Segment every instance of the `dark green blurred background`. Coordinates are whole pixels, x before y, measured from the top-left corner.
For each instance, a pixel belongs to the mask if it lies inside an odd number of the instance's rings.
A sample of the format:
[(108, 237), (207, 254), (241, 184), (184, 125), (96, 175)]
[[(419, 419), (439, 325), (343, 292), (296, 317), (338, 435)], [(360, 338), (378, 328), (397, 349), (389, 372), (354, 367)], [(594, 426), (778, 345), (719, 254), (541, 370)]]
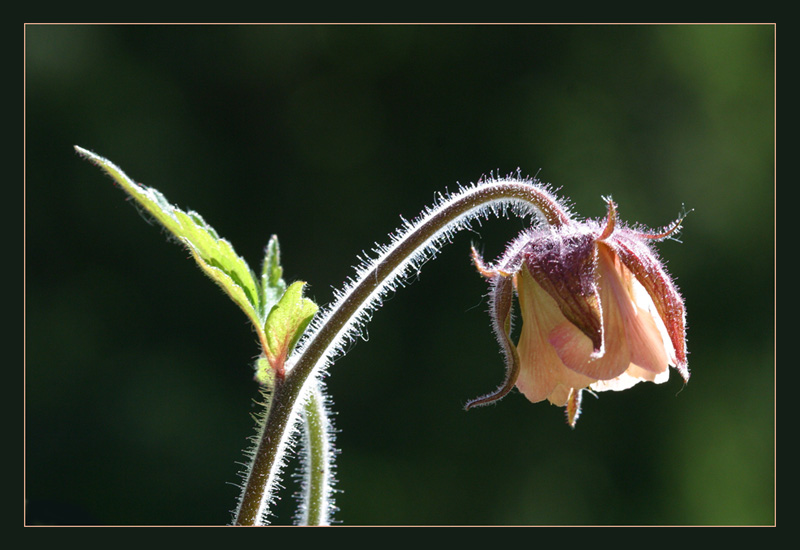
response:
[[(356, 256), (434, 200), (434, 193), (491, 173), (536, 175), (560, 188), (583, 217), (604, 215), (603, 195), (613, 194), (624, 220), (660, 227), (691, 208), (680, 239), (658, 245), (687, 300), (691, 381), (685, 388), (679, 379), (585, 399), (584, 414), (573, 432), (556, 406), (529, 403), (516, 391), (496, 406), (464, 412), (462, 403), (497, 386), (504, 371), (486, 313), (485, 284), (468, 263), (471, 241), (493, 259), (525, 224), (519, 220), (492, 220), (456, 238), (409, 288), (398, 291), (374, 317), (367, 336), (330, 370), (328, 381), (338, 430), (338, 520), (345, 524), (772, 524), (774, 520), (774, 168), (774, 26), (27, 26), (26, 31), (26, 235), (25, 481), (28, 523), (153, 524), (223, 524), (229, 521), (257, 392), (251, 376), (258, 343), (244, 316), (195, 266), (187, 254), (140, 214), (102, 172), (73, 153), (75, 143), (110, 158), (136, 180), (158, 188), (177, 206), (197, 210), (255, 266), (271, 233), (280, 235), (286, 279), (309, 281), (311, 297), (323, 304), (351, 273)], [(287, 475), (277, 523), (292, 520), (293, 466)]]

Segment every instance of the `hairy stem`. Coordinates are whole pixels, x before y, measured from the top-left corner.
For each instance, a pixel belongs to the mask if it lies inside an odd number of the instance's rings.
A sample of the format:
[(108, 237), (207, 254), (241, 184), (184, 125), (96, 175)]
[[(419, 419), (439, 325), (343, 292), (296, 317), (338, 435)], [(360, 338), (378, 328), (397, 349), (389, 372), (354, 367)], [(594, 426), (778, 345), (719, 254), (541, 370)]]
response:
[(316, 387), (316, 377), (343, 349), (349, 338), (354, 337), (366, 321), (369, 313), (386, 293), (394, 289), (411, 270), (419, 268), (438, 251), (438, 247), (456, 232), (468, 226), (470, 220), (490, 214), (502, 215), (510, 208), (521, 216), (535, 214), (545, 223), (556, 226), (568, 223), (570, 219), (566, 209), (545, 189), (533, 182), (515, 179), (490, 181), (466, 188), (450, 196), (441, 197), (437, 205), (427, 210), (414, 223), (407, 223), (397, 234), (390, 245), (376, 249), (377, 257), (359, 268), (356, 279), (349, 282), (330, 307), (314, 321), (287, 364), (285, 378), (277, 380), (268, 413), (245, 485), (235, 522), (242, 525), (256, 525), (265, 520), (287, 444), (296, 425), (308, 392)]
[(310, 392), (304, 408), (304, 437), (303, 446), (304, 456), (303, 460), (304, 476), (301, 499), (301, 504), (297, 521), (301, 525), (330, 525), (330, 516), (332, 505), (331, 492), (332, 468), (332, 448), (330, 441), (332, 435), (322, 392), (317, 387), (314, 391)]
[(266, 524), (268, 511), (277, 485), (284, 454), (288, 445), (292, 427), (289, 422), (294, 422), (293, 415), (294, 404), (298, 401), (301, 388), (296, 385), (288, 386), (284, 378), (276, 377), (264, 418), (260, 423), (257, 446), (253, 452), (252, 460), (247, 477), (247, 481), (233, 520), (236, 525), (253, 525)]

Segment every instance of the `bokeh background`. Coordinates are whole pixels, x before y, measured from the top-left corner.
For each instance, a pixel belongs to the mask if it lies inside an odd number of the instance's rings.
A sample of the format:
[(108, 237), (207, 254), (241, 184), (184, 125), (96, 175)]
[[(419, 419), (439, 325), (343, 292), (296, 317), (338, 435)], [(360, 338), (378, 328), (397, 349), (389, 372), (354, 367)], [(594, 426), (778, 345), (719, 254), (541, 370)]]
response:
[[(397, 292), (374, 317), (367, 336), (331, 369), (328, 381), (337, 429), (338, 522), (349, 525), (773, 524), (775, 520), (775, 147), (775, 29), (772, 25), (708, 26), (76, 26), (46, 25), (25, 27), (25, 521), (48, 524), (226, 524), (239, 493), (236, 485), (258, 395), (251, 371), (258, 344), (242, 313), (195, 266), (188, 254), (134, 208), (105, 175), (73, 152), (75, 143), (110, 158), (136, 180), (160, 189), (173, 204), (198, 211), (255, 267), (271, 233), (280, 235), (286, 279), (308, 281), (310, 296), (323, 305), (349, 275), (358, 255), (432, 202), (435, 193), (492, 174), (536, 175), (557, 186), (585, 218), (604, 215), (603, 195), (613, 195), (625, 220), (660, 227), (690, 209), (680, 239), (658, 245), (687, 301), (691, 379), (587, 398), (576, 430), (564, 424), (563, 410), (512, 394), (496, 406), (463, 412), (463, 402), (496, 387), (503, 375), (502, 359), (489, 328), (484, 282), (469, 265), (469, 244), (475, 242), (491, 259), (526, 223), (517, 219), (492, 220), (456, 237), (410, 286)], [(290, 523), (294, 506), (291, 463), (275, 522)]]

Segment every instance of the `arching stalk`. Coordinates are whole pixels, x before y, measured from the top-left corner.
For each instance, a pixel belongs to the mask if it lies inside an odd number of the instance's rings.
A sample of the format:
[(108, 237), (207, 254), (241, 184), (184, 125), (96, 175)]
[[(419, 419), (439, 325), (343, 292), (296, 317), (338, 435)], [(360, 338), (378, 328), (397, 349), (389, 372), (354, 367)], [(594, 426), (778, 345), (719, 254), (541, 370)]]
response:
[(569, 214), (553, 196), (536, 182), (519, 179), (502, 179), (488, 181), (467, 187), (452, 195), (442, 196), (434, 207), (425, 210), (415, 222), (407, 223), (398, 231), (390, 244), (376, 248), (376, 257), (357, 268), (357, 274), (336, 297), (332, 305), (314, 320), (286, 365), (286, 376), (276, 381), (259, 442), (253, 453), (253, 463), (248, 473), (234, 521), (239, 525), (258, 525), (267, 523), (271, 503), (285, 454), (309, 396), (317, 387), (317, 376), (343, 351), (350, 339), (356, 336), (384, 295), (402, 284), (406, 275), (420, 269), (423, 263), (435, 255), (441, 245), (476, 218), (505, 214), (509, 209), (521, 216), (535, 215), (548, 225), (559, 226), (570, 221)]

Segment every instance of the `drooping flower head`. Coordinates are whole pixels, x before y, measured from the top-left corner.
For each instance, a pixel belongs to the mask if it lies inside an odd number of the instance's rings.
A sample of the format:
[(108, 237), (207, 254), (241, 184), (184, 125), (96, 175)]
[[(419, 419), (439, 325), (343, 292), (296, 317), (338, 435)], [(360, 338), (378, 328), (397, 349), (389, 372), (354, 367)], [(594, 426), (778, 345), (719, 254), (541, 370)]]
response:
[[(680, 225), (681, 218), (664, 231), (655, 233), (632, 229), (618, 222), (615, 204), (608, 198), (608, 213), (605, 220), (578, 222), (571, 220), (562, 223), (538, 226), (522, 232), (494, 265), (487, 265), (474, 249), (473, 257), (478, 270), (491, 281), (490, 308), (495, 331), (507, 357), (507, 378), (497, 391), (468, 403), (467, 408), (492, 402), (504, 396), (515, 386), (532, 402), (547, 400), (556, 405), (566, 407), (568, 421), (573, 427), (580, 413), (581, 394), (586, 387), (593, 391), (624, 390), (642, 381), (662, 383), (668, 379), (670, 365), (677, 369), (684, 381), (688, 381), (685, 335), (685, 311), (682, 297), (650, 244), (674, 233)], [(509, 338), (512, 301), (515, 289), (523, 319), (519, 341), (516, 345)]]

